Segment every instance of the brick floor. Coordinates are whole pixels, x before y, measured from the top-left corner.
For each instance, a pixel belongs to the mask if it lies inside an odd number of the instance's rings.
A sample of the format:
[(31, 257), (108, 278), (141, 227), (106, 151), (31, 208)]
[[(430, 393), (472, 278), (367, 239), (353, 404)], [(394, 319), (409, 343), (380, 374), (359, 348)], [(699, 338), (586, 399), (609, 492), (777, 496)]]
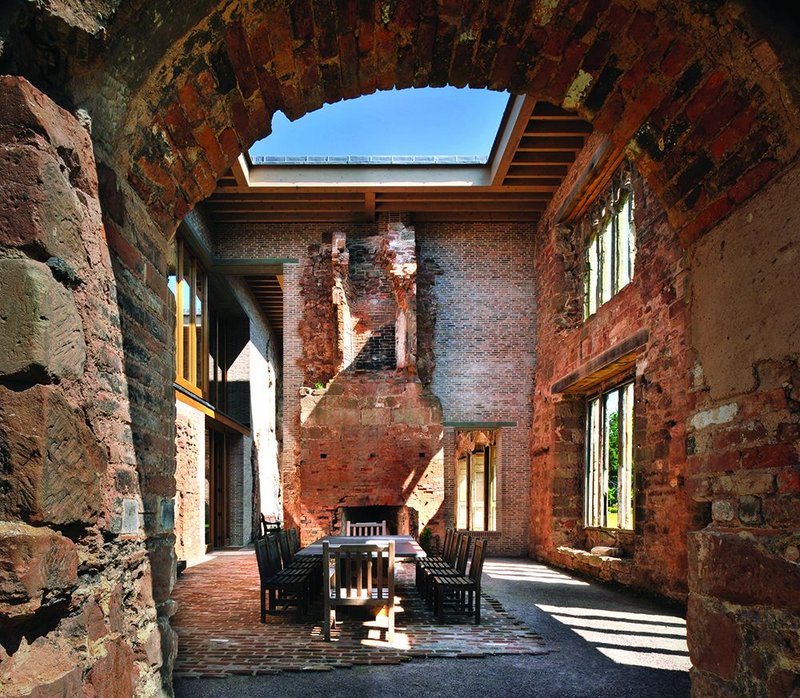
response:
[(188, 677), (221, 677), (240, 674), (257, 675), (291, 671), (322, 671), (368, 664), (397, 664), (417, 658), (438, 657), (476, 658), (490, 655), (546, 653), (542, 639), (503, 609), (500, 603), (483, 593), (481, 625), (475, 627), (470, 616), (446, 616), (444, 624), (438, 624), (418, 595), (413, 583), (413, 564), (399, 563), (397, 574), (396, 640), (391, 644), (385, 642), (378, 620), (352, 617), (340, 618), (330, 643), (324, 642), (321, 632), (321, 605), (302, 620), (296, 614), (268, 616), (266, 625), (259, 622), (258, 574), (253, 550), (239, 552), (225, 552), (204, 563), (187, 569), (177, 583), (173, 595), (180, 608), (171, 621), (179, 636), (179, 646), (174, 675)]

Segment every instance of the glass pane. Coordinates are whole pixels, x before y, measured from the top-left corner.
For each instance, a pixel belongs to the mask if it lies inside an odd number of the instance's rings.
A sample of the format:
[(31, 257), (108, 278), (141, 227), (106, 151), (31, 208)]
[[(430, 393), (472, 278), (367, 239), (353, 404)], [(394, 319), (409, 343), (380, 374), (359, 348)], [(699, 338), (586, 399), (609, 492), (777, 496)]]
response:
[(631, 261), (632, 245), (632, 230), (630, 216), (631, 211), (630, 204), (630, 200), (628, 197), (622, 209), (617, 216), (619, 233), (618, 234), (618, 288), (621, 288), (630, 282), (632, 275)]
[(496, 478), (497, 474), (496, 461), (496, 453), (494, 447), (490, 451), (489, 491), (490, 497), (489, 526), (489, 530), (497, 530), (497, 487)]
[[(180, 281), (180, 295), (182, 303), (181, 313), (182, 331), (183, 361), (181, 376), (189, 381), (190, 378), (191, 356), (190, 348), (192, 345), (191, 320), (192, 310), (192, 302), (193, 296), (187, 275), (185, 275)], [(187, 256), (186, 262), (190, 262)], [(188, 272), (188, 267), (184, 272)]]
[(196, 373), (197, 378), (196, 383), (199, 387), (203, 387), (204, 365), (205, 354), (203, 345), (205, 327), (204, 329), (203, 315), (205, 296), (205, 275), (198, 269), (196, 273), (194, 319), (195, 324), (196, 360), (197, 364)]
[(472, 507), (471, 516), (471, 530), (484, 530), (485, 526), (485, 463), (484, 452), (479, 453), (473, 453), (471, 456), (471, 481), (470, 485), (471, 489), (471, 503)]
[(606, 494), (606, 520), (605, 525), (612, 528), (618, 527), (619, 440), (619, 390), (604, 395), (604, 417), (605, 469), (606, 484), (604, 490)]
[(456, 477), (456, 528), (461, 529), (467, 529), (467, 459), (464, 457), (457, 460)]
[(599, 239), (595, 238), (589, 246), (587, 253), (587, 259), (586, 263), (587, 267), (587, 317), (596, 311), (597, 303), (599, 263), (598, 257), (599, 245)]
[(600, 401), (598, 397), (589, 402), (587, 421), (588, 432), (587, 437), (587, 469), (585, 491), (585, 523), (589, 526), (600, 526), (600, 498), (601, 494), (600, 481), (600, 447), (601, 443), (600, 434)]
[(600, 235), (601, 273), (601, 277), (600, 282), (601, 286), (600, 303), (602, 304), (608, 301), (613, 296), (612, 277), (612, 250), (613, 246), (612, 233), (612, 218), (609, 218)]
[(633, 415), (634, 385), (630, 383), (622, 389), (622, 420), (620, 426), (620, 467), (619, 486), (620, 490), (619, 497), (619, 524), (620, 528), (632, 529), (634, 524), (633, 449)]

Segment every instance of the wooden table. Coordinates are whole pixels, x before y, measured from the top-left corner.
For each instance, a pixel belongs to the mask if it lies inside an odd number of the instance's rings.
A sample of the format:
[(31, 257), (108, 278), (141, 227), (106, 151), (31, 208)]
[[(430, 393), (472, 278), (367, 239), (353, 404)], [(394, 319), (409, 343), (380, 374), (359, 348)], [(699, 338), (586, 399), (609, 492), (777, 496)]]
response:
[(322, 546), (324, 542), (328, 542), (331, 549), (335, 549), (342, 545), (377, 545), (386, 544), (390, 541), (395, 541), (395, 557), (414, 559), (426, 557), (426, 553), (411, 535), (381, 535), (368, 537), (348, 536), (325, 536), (297, 552), (297, 556), (322, 556)]

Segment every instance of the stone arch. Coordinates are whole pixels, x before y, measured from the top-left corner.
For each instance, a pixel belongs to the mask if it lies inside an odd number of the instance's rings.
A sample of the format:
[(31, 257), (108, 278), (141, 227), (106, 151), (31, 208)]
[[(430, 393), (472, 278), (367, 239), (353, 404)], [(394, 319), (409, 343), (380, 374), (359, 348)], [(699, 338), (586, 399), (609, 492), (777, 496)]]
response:
[[(105, 113), (101, 102), (120, 108), (108, 90), (119, 91), (119, 81), (107, 80), (87, 98), (91, 112), (106, 122), (98, 139), (106, 161), (133, 187), (163, 228), (174, 227), (184, 214), (213, 190), (217, 178), (251, 142), (268, 134), (272, 113), (281, 109), (293, 120), (328, 103), (385, 89), (417, 86), (466, 85), (524, 93), (574, 109), (620, 146), (629, 144), (685, 242), (691, 240), (755, 191), (796, 154), (798, 114), (786, 102), (777, 55), (747, 22), (745, 11), (722, 7), (715, 13), (668, 4), (604, 2), (576, 7), (568, 3), (418, 3), (260, 2), (243, 0), (208, 9), (189, 29), (175, 22), (169, 48), (135, 80), (129, 78), (130, 91), (121, 120)], [(131, 74), (119, 58), (104, 69), (107, 76)]]
[[(387, 88), (447, 84), (507, 89), (571, 107), (601, 130), (639, 154), (639, 165), (687, 245), (725, 216), (796, 158), (800, 138), (795, 87), (782, 71), (781, 58), (739, 4), (713, 2), (684, 5), (637, 0), (584, 3), (515, 0), (471, 3), (239, 0), (232, 2), (166, 3), (141, 0), (118, 12), (114, 0), (97, 0), (109, 18), (104, 37), (99, 23), (72, 17), (53, 21), (76, 40), (65, 41), (68, 87), (56, 91), (63, 102), (85, 108), (93, 120), (93, 141), (98, 159), (106, 237), (125, 267), (157, 296), (163, 289), (164, 254), (156, 247), (142, 252), (158, 236), (167, 237), (190, 209), (212, 191), (216, 181), (241, 151), (268, 132), (271, 115), (279, 108), (294, 119), (329, 102)], [(161, 392), (134, 399), (169, 415), (169, 332), (155, 338), (146, 317), (134, 331), (148, 337), (147, 353), (162, 359), (149, 367)], [(143, 493), (155, 502), (170, 497), (168, 439), (141, 447), (149, 452)], [(154, 575), (170, 577), (169, 533), (149, 530), (151, 541), (163, 537)], [(160, 624), (168, 626), (168, 578), (156, 594)], [(134, 284), (120, 290), (125, 303), (143, 303), (142, 297), (127, 298)], [(743, 560), (753, 549), (744, 543), (733, 551)], [(161, 331), (168, 325), (168, 312), (152, 324)], [(714, 569), (696, 573), (710, 578)]]

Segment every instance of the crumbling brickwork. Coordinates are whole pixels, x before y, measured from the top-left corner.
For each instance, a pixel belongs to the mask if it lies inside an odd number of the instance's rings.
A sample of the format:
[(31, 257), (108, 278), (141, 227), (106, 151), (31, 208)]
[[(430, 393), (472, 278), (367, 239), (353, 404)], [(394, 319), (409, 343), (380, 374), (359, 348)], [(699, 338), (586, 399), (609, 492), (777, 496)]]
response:
[(800, 369), (798, 365), (798, 334), (800, 310), (796, 297), (796, 273), (800, 252), (800, 208), (796, 194), (800, 185), (800, 170), (796, 167), (702, 240), (690, 255), (692, 312), (691, 335), (696, 354), (690, 390), (691, 408), (687, 425), (689, 487), (693, 498), (711, 507), (712, 523), (690, 536), (688, 639), (693, 665), (693, 685), (697, 695), (790, 695), (798, 689), (800, 646), (797, 634), (800, 597)]
[[(540, 309), (537, 325), (536, 389), (533, 400), (534, 426), (532, 441), (531, 552), (537, 557), (604, 578), (685, 600), (687, 592), (687, 533), (706, 524), (707, 508), (694, 504), (689, 494), (686, 469), (686, 421), (690, 407), (688, 396), (692, 356), (688, 338), (687, 261), (656, 198), (640, 176), (634, 174), (635, 219), (637, 248), (633, 281), (584, 322), (583, 317), (584, 271), (583, 254), (588, 242), (588, 227), (581, 221), (574, 226), (552, 226), (539, 238), (535, 254), (540, 295), (548, 300)], [(585, 457), (586, 403), (585, 396), (553, 392), (554, 383), (576, 371), (585, 371), (609, 350), (639, 336), (635, 369), (604, 380), (609, 387), (623, 378), (635, 375), (634, 442), (635, 531), (607, 531), (584, 528), (583, 515)], [(606, 560), (580, 553), (600, 544), (620, 547), (627, 552), (624, 560)]]

